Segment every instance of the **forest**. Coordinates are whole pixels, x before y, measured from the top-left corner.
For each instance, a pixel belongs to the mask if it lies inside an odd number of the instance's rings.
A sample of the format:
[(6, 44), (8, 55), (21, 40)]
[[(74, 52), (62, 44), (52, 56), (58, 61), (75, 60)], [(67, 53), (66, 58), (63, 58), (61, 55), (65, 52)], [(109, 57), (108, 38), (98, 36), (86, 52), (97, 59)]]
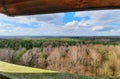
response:
[(63, 72), (74, 74), (89, 76), (106, 77), (119, 77), (120, 75), (120, 52), (119, 54), (120, 48), (120, 38), (118, 37), (71, 37), (67, 38), (63, 37), (65, 38), (15, 38), (8, 38), (0, 39), (0, 61), (2, 61), (20, 65), (32, 67), (39, 68), (56, 71)]
[(46, 47), (50, 45), (53, 47), (62, 46), (71, 46), (78, 45), (91, 44), (95, 44), (110, 45), (118, 45), (120, 42), (120, 38), (118, 37), (70, 37), (68, 38), (33, 38), (17, 39), (7, 39), (3, 38), (5, 39), (0, 39), (0, 48), (11, 48), (15, 50), (17, 50), (23, 48), (30, 49), (36, 47), (42, 47), (40, 48)]

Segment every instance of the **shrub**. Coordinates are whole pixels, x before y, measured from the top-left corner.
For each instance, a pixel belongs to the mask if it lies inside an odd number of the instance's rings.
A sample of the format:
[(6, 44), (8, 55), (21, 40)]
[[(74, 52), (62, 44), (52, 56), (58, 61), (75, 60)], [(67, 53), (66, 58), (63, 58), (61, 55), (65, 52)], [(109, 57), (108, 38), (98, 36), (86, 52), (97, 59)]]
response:
[(42, 52), (40, 55), (40, 60), (45, 61), (47, 59), (47, 55), (46, 54)]
[(15, 63), (18, 63), (23, 54), (26, 52), (26, 49), (24, 48), (20, 50), (19, 51), (16, 57), (15, 58)]
[(104, 63), (102, 67), (100, 69), (99, 67), (98, 74), (99, 76), (104, 77), (108, 77), (112, 76), (113, 72), (112, 71), (107, 63)]

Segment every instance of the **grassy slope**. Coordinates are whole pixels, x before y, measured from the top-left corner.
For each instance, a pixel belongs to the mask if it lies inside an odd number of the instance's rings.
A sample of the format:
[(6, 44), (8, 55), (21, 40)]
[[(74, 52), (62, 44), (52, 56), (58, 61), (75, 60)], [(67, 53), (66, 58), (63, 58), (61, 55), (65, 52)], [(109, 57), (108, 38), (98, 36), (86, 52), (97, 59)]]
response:
[(14, 79), (120, 79), (120, 78), (100, 78), (88, 77), (76, 75), (64, 73), (57, 72), (53, 71), (40, 69), (28, 67), (16, 65), (3, 62), (0, 61), (0, 74), (8, 77)]

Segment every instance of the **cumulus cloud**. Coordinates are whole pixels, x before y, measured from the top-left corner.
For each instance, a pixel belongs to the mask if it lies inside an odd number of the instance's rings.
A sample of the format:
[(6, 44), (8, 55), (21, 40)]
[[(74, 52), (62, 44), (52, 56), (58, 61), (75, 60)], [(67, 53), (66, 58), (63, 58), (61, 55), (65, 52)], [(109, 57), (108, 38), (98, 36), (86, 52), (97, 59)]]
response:
[[(58, 28), (62, 26), (62, 24), (64, 13), (59, 13), (57, 14), (51, 14), (41, 15), (25, 16), (11, 17), (5, 16), (7, 15), (0, 14), (0, 35), (41, 35), (39, 36), (46, 35), (53, 35), (57, 34), (60, 28)], [(29, 24), (32, 27), (28, 27)], [(33, 27), (36, 26), (38, 27)], [(9, 26), (9, 30), (8, 28)]]
[(77, 12), (75, 13), (75, 17), (80, 17), (80, 18), (84, 16), (87, 16), (91, 18), (91, 19), (86, 21), (88, 24), (93, 25), (105, 25), (116, 24), (120, 24), (120, 17), (119, 13), (120, 15), (120, 10), (103, 10), (99, 11), (95, 11), (81, 12)]
[(102, 26), (96, 26), (91, 29), (94, 31), (100, 31), (104, 29), (104, 27)]
[[(111, 35), (110, 31), (111, 32), (114, 34), (119, 35), (118, 33), (120, 29), (120, 17), (119, 13), (120, 15), (120, 10), (104, 10), (106, 11), (103, 10), (101, 11), (95, 11), (81, 12), (77, 12), (75, 13), (75, 17), (79, 17), (80, 18), (84, 16), (84, 17), (87, 16), (91, 19), (88, 20), (83, 22), (86, 24), (88, 25), (86, 26), (90, 26), (88, 27), (92, 29), (89, 31), (94, 31), (92, 32), (96, 31), (99, 36), (98, 32), (99, 34), (100, 32), (98, 31), (101, 31), (102, 34), (100, 35)], [(116, 32), (117, 30), (117, 34)], [(104, 33), (106, 34), (103, 34)]]
[[(30, 35), (48, 36), (46, 35), (53, 36), (61, 36), (93, 36), (100, 35), (98, 36), (109, 35), (119, 35), (120, 31), (120, 11), (118, 10), (108, 10), (106, 11), (97, 11), (79, 12), (75, 12), (75, 15), (72, 16), (73, 20), (64, 24), (64, 19), (68, 19), (63, 17), (65, 16), (65, 13), (50, 14), (42, 15), (23, 16), (15, 17), (9, 17), (5, 15), (1, 14), (0, 15), (0, 35), (19, 35)], [(77, 19), (73, 19), (76, 17), (77, 17)], [(86, 18), (87, 16), (87, 20)]]
[(94, 26), (93, 28), (92, 26), (92, 31), (109, 31), (114, 30), (118, 27), (108, 26)]
[(58, 13), (56, 14), (52, 14), (38, 15), (24, 16), (11, 17), (5, 16), (7, 15), (0, 14), (1, 21), (2, 20), (6, 20), (12, 22), (21, 23), (26, 24), (30, 24), (34, 22), (45, 22), (54, 23), (58, 23), (62, 21), (63, 21), (63, 19), (64, 13)]

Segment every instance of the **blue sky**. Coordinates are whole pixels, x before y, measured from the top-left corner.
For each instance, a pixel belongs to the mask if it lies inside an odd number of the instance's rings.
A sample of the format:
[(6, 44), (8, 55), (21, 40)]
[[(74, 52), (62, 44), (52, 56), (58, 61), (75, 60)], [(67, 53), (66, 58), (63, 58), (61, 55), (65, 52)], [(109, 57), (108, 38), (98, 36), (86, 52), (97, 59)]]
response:
[(0, 15), (0, 36), (22, 36), (26, 35), (31, 36), (31, 35), (38, 36), (113, 36), (115, 35), (120, 36), (120, 10), (101, 10), (99, 11), (91, 11), (73, 12), (61, 13), (51, 14), (37, 15), (25, 16), (9, 17), (5, 15), (1, 14)]

